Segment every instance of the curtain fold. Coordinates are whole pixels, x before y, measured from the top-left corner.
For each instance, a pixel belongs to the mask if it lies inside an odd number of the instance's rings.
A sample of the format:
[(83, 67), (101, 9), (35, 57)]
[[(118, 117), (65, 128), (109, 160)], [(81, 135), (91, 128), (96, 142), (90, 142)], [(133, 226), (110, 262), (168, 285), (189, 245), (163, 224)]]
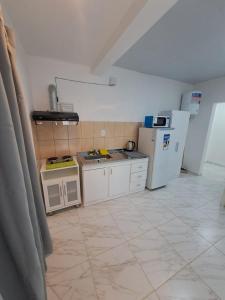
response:
[(52, 252), (52, 246), (45, 215), (43, 202), (39, 180), (36, 165), (31, 133), (28, 125), (30, 121), (25, 107), (23, 95), (16, 67), (14, 37), (12, 31), (4, 25), (4, 20), (1, 10), (0, 13), (0, 124), (0, 225), (0, 299), (2, 295), (4, 300), (46, 300), (45, 275), (45, 256)]

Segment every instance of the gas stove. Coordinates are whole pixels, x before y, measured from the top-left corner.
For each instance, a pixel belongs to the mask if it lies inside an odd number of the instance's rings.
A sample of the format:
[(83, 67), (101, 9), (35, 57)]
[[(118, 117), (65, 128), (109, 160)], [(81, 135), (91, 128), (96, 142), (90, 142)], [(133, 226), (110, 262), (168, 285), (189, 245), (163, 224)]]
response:
[(69, 155), (64, 155), (66, 156), (58, 157), (51, 157), (47, 158), (47, 162), (45, 163), (49, 164), (53, 164), (67, 162), (73, 161), (73, 157)]

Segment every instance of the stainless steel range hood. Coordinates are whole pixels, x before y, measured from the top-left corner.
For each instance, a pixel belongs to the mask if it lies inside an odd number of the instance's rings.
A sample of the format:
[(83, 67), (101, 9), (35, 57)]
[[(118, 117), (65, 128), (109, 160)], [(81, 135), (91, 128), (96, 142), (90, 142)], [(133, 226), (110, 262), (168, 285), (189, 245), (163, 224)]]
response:
[(79, 116), (77, 113), (73, 112), (66, 112), (48, 111), (33, 111), (32, 114), (32, 119), (36, 121), (66, 121), (79, 122)]

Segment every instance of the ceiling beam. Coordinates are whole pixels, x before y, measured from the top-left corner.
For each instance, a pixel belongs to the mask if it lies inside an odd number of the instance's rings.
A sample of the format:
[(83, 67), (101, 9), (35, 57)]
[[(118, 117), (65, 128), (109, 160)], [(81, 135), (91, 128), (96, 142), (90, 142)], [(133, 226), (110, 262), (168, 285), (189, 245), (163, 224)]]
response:
[(161, 19), (163, 15), (167, 13), (179, 0), (136, 0), (130, 8), (128, 12), (119, 25), (113, 36), (108, 41), (104, 49), (102, 50), (101, 54), (97, 59), (95, 63), (91, 68), (92, 73), (97, 75), (101, 75), (105, 72), (125, 53), (148, 31)]

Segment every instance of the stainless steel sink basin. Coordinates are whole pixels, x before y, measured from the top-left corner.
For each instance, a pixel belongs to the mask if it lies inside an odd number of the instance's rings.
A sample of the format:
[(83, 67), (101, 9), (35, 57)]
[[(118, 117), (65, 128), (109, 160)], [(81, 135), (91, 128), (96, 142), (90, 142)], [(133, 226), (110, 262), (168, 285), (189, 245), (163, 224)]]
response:
[(85, 160), (107, 160), (113, 157), (110, 156), (112, 155), (106, 154), (108, 155), (95, 154), (97, 155), (92, 155), (84, 156)]

